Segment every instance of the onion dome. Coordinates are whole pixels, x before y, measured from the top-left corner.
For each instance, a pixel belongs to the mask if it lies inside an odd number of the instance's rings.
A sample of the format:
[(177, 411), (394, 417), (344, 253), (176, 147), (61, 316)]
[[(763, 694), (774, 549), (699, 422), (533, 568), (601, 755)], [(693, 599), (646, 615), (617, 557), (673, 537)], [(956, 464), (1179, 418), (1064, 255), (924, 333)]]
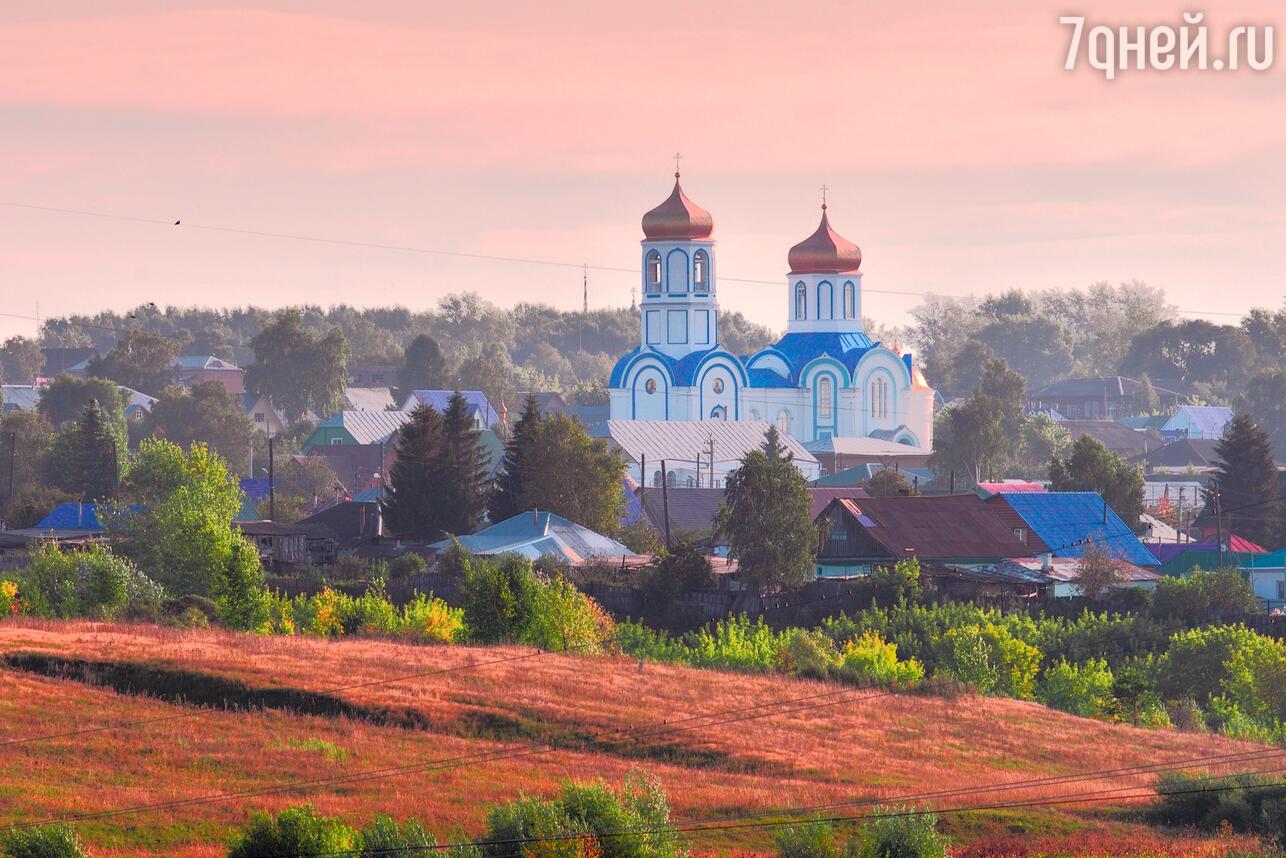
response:
[(913, 366), (911, 372), (912, 384), (912, 388), (921, 389), (931, 389), (923, 373), (918, 366)]
[(679, 174), (676, 170), (674, 190), (666, 200), (643, 216), (642, 228), (647, 240), (697, 240), (709, 238), (713, 230), (713, 219), (710, 213), (694, 203), (684, 194), (679, 182)]
[(833, 274), (858, 271), (863, 256), (858, 246), (837, 234), (829, 224), (825, 204), (823, 204), (821, 221), (816, 231), (806, 239), (790, 249), (788, 257), (791, 274)]

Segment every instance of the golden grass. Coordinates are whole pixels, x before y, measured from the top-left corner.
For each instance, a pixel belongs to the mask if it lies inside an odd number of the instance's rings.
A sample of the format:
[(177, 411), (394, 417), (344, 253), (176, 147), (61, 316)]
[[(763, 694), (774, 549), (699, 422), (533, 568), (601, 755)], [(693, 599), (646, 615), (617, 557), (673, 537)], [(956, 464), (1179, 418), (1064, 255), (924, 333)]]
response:
[[(647, 664), (624, 659), (547, 655), (339, 692), (334, 695), (366, 711), (414, 711), (426, 726), (407, 728), (365, 718), (304, 715), (282, 710), (226, 711), (190, 707), (71, 680), (0, 668), (0, 826), (266, 787), (517, 747), (539, 753), (312, 789), (118, 816), (77, 823), (96, 855), (218, 856), (227, 835), (253, 811), (307, 801), (362, 825), (378, 813), (420, 818), (442, 838), (480, 833), (487, 806), (522, 793), (547, 793), (566, 778), (618, 780), (638, 765), (662, 778), (678, 819), (689, 820), (858, 799), (878, 799), (1251, 750), (1252, 746), (1213, 736), (1146, 730), (1082, 719), (1015, 700), (888, 695), (831, 705), (637, 740), (622, 731), (651, 729), (658, 722), (832, 691), (822, 683)], [(21, 652), (95, 661), (142, 662), (268, 687), (316, 692), (411, 673), (471, 665), (532, 651), (513, 647), (414, 646), (381, 641), (270, 637), (82, 622), (54, 623), (19, 618), (0, 621), (0, 658)], [(984, 848), (987, 839), (1029, 829), (1047, 838), (1094, 836), (1116, 845), (1159, 836), (1098, 808), (1068, 805), (943, 818), (959, 841)], [(940, 806), (1033, 799), (1147, 783), (1151, 778), (1136, 776), (938, 800)], [(695, 837), (698, 850), (767, 849), (771, 835), (760, 828)], [(26, 744), (26, 737), (179, 714), (196, 710), (197, 716)], [(548, 729), (561, 747), (548, 751), (532, 734)]]

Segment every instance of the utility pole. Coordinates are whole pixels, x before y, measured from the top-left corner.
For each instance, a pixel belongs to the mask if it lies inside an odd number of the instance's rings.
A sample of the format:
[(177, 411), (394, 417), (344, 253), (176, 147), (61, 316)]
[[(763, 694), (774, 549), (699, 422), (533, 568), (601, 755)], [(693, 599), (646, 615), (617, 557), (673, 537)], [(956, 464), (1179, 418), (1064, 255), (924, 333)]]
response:
[(696, 488), (701, 488), (701, 484), (702, 454), (699, 450), (694, 461), (695, 465), (695, 481)]
[(1223, 569), (1224, 565), (1222, 533), (1223, 532), (1220, 505), (1220, 492), (1218, 484), (1215, 482), (1213, 490), (1213, 501), (1217, 532), (1218, 569)]
[(716, 488), (715, 475), (715, 444), (712, 433), (709, 433), (709, 442), (708, 451), (710, 467), (710, 488)]
[(8, 487), (7, 500), (12, 501), (14, 494), (15, 488), (16, 452), (17, 436), (16, 432), (10, 432), (10, 466), (8, 478)]
[(949, 492), (950, 496), (954, 494), (955, 477), (955, 473), (953, 469), (950, 473)]
[(667, 553), (671, 547), (670, 519), (668, 504), (668, 477), (666, 460), (662, 458), (661, 465), (663, 500), (664, 532)]
[(275, 485), (274, 438), (269, 435), (268, 444), (268, 463), (269, 485), (269, 519), (275, 521)]

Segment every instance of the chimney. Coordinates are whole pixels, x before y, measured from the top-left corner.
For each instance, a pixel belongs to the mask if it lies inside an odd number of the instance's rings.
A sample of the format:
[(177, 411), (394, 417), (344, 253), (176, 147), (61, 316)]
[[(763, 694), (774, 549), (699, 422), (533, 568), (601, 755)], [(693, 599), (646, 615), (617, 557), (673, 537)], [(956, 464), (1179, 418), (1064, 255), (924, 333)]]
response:
[(1050, 571), (1052, 563), (1052, 553), (1046, 552), (1039, 555), (1041, 562), (1041, 571), (1047, 573)]

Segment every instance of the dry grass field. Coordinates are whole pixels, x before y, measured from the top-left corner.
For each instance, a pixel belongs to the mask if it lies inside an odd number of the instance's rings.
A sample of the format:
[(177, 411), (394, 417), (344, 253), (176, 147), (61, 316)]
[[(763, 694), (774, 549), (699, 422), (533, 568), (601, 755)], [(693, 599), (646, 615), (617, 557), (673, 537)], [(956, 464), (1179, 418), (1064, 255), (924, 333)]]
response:
[[(533, 654), (530, 649), (411, 646), (378, 641), (266, 637), (151, 627), (9, 619), (0, 621), (0, 825), (89, 815), (75, 824), (95, 855), (222, 856), (228, 834), (254, 811), (304, 802), (362, 825), (378, 813), (420, 818), (442, 839), (480, 834), (488, 805), (525, 793), (551, 793), (565, 778), (619, 780), (638, 766), (663, 780), (678, 821), (731, 817), (802, 806), (896, 798), (946, 790), (971, 790), (931, 800), (939, 808), (1038, 801), (1151, 783), (1151, 775), (1131, 775), (987, 792), (983, 788), (1021, 781), (1251, 751), (1255, 747), (1213, 736), (1142, 730), (1082, 719), (1018, 701), (877, 693), (812, 682), (639, 663), (620, 658)], [(1129, 811), (1140, 799), (1109, 798), (1087, 803), (1002, 808), (944, 815), (943, 824), (962, 855), (1224, 855), (1235, 843), (1158, 833), (1135, 821)], [(767, 852), (772, 834), (762, 827), (693, 833), (692, 848), (698, 853)], [(827, 811), (834, 815), (863, 814), (870, 805), (854, 804)], [(192, 705), (200, 702), (250, 706), (239, 710)], [(388, 682), (393, 676), (448, 671)]]

